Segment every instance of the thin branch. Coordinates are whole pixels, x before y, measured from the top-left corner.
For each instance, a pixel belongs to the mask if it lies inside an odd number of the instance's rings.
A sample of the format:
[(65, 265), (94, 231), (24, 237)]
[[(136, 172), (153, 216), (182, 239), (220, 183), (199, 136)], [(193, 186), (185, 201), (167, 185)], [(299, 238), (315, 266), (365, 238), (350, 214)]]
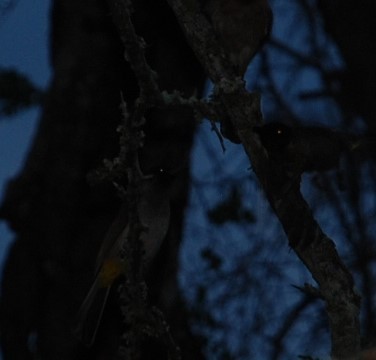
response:
[(282, 52), (289, 56), (298, 62), (303, 66), (309, 66), (322, 70), (322, 66), (320, 62), (316, 59), (311, 56), (308, 56), (291, 47), (286, 43), (281, 41), (280, 40), (275, 38), (271, 38), (269, 41), (269, 45)]
[(134, 27), (132, 23), (130, 14), (131, 8), (131, 0), (108, 0), (113, 21), (117, 28), (125, 49), (125, 58), (130, 63), (131, 67), (135, 74), (137, 79), (141, 94), (148, 98), (149, 101), (160, 94), (159, 88), (156, 79), (156, 74), (150, 67), (147, 62), (145, 56), (145, 43), (143, 39), (137, 35)]
[(303, 312), (313, 303), (314, 299), (307, 296), (302, 299), (284, 316), (284, 320), (282, 324), (276, 332), (271, 338), (271, 340), (273, 343), (273, 352), (270, 359), (278, 360), (282, 352), (283, 346), (283, 340), (292, 329), (296, 325), (297, 321)]

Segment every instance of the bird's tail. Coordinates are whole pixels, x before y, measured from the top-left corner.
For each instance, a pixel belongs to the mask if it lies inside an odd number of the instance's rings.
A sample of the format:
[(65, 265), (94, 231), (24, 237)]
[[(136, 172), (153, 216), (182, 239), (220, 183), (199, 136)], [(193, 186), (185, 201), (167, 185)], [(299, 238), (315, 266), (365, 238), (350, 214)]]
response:
[(77, 314), (73, 331), (74, 335), (84, 344), (89, 347), (94, 343), (95, 339), (102, 317), (107, 300), (111, 287), (111, 285), (105, 287), (101, 286), (100, 280), (97, 276), (81, 306)]

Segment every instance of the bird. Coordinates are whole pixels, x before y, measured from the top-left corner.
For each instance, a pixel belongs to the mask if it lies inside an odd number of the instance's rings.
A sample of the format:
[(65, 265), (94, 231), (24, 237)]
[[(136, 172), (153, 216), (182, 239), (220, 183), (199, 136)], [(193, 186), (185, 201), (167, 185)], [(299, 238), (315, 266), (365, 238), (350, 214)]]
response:
[(224, 49), (227, 56), (237, 72), (240, 76), (244, 75), (249, 64), (252, 59), (260, 49), (270, 34), (273, 18), (271, 10), (267, 0), (208, 0), (204, 2), (204, 11), (207, 15), (220, 42)]
[[(122, 276), (127, 276), (127, 271), (130, 271), (127, 261), (127, 254), (123, 254), (130, 236), (129, 211), (129, 206), (125, 202), (121, 207), (117, 216), (111, 225), (105, 236), (97, 256), (96, 267), (92, 284), (77, 313), (72, 331), (77, 338), (88, 347), (92, 346), (95, 340), (110, 291), (114, 283)], [(137, 205), (137, 213), (143, 229), (139, 238), (143, 247), (143, 262), (145, 269), (149, 267), (159, 250), (168, 231), (170, 220), (170, 200), (171, 182), (173, 178), (162, 168), (156, 174), (144, 176), (139, 187), (139, 199)]]
[(364, 137), (357, 135), (344, 133), (333, 129), (321, 126), (290, 126), (280, 122), (272, 122), (260, 126), (256, 126), (252, 129), (258, 136), (270, 159), (276, 163), (283, 166), (287, 171), (296, 174), (301, 174), (305, 172), (324, 172), (338, 167), (341, 156), (347, 152), (351, 152), (362, 147), (368, 142)]
[[(211, 23), (218, 40), (237, 75), (243, 77), (251, 60), (262, 47), (268, 38), (272, 27), (273, 19), (273, 15), (271, 9), (267, 0), (204, 0), (203, 7), (204, 11)], [(229, 118), (225, 116), (220, 122), (220, 127), (222, 135), (234, 143), (238, 144), (241, 142), (233, 125)]]

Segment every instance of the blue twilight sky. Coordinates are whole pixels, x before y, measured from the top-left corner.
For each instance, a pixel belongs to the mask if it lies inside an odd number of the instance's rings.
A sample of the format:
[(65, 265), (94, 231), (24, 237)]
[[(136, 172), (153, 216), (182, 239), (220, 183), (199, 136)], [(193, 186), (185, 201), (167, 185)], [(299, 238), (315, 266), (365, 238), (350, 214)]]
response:
[[(15, 0), (15, 7), (4, 15), (0, 15), (0, 68), (14, 68), (27, 75), (36, 84), (44, 88), (48, 85), (50, 74), (48, 58), (49, 18), (50, 0)], [(22, 167), (24, 159), (34, 134), (40, 111), (35, 110), (26, 111), (10, 118), (0, 119), (0, 199), (2, 199), (7, 181), (16, 174)], [(0, 264), (3, 264), (7, 249), (12, 239), (12, 235), (5, 223), (0, 221)]]

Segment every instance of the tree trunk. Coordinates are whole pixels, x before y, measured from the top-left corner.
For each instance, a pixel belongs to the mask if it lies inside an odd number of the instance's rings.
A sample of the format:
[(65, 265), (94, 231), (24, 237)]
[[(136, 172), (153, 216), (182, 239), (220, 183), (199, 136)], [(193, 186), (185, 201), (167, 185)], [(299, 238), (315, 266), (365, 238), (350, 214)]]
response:
[[(139, 92), (136, 80), (124, 58), (122, 46), (105, 2), (100, 0), (54, 0), (52, 16), (51, 54), (53, 70), (53, 78), (45, 102), (37, 134), (22, 172), (9, 183), (0, 215), (7, 220), (17, 235), (6, 264), (2, 288), (1, 311), (1, 339), (5, 360), (29, 359), (35, 351), (42, 359), (111, 358), (117, 351), (119, 333), (111, 318), (111, 309), (107, 309), (94, 349), (85, 349), (71, 333), (74, 318), (92, 279), (96, 254), (107, 230), (119, 209), (120, 201), (109, 182), (89, 186), (86, 175), (100, 165), (105, 158), (112, 159), (119, 151), (117, 128), (120, 120), (119, 104), (121, 91), (130, 109)], [(151, 66), (158, 74), (160, 88), (171, 90), (176, 88), (190, 95), (194, 90), (202, 87), (204, 76), (189, 48), (171, 12), (164, 1), (142, 0), (135, 2), (134, 23), (148, 44), (147, 53)], [(172, 217), (168, 234), (153, 267), (153, 275), (148, 282), (151, 302), (163, 310), (176, 341), (182, 348), (183, 358), (198, 359), (202, 357), (200, 348), (190, 332), (184, 307), (179, 295), (176, 281), (178, 253), (190, 173), (186, 167), (179, 176), (178, 190), (171, 201)], [(150, 110), (145, 123), (145, 147), (142, 151), (142, 160), (145, 172), (165, 165), (165, 161), (187, 161), (195, 128), (191, 110)], [(36, 334), (36, 347), (30, 345), (30, 337)]]

